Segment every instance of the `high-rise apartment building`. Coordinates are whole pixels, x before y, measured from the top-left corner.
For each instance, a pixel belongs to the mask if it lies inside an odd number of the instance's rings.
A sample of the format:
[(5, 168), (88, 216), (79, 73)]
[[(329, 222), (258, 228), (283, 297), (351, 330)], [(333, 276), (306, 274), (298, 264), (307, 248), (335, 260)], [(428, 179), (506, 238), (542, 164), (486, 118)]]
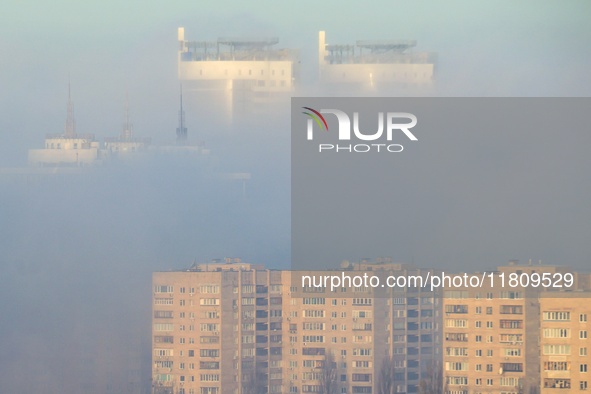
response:
[[(380, 384), (390, 384), (399, 393), (417, 393), (421, 384), (436, 384), (433, 371), (438, 370), (441, 362), (440, 339), (440, 299), (426, 288), (408, 288), (376, 293), (367, 288), (341, 287), (332, 292), (327, 288), (301, 287), (300, 273), (270, 270), (237, 261), (228, 261), (197, 265), (186, 271), (160, 272), (153, 274), (153, 393), (215, 394), (220, 393), (307, 393), (322, 392), (347, 393), (378, 393)], [(376, 274), (425, 275), (426, 271), (411, 266), (382, 261), (351, 264), (343, 268), (349, 274), (372, 272)]]
[[(479, 275), (487, 278), (481, 286), (448, 286), (440, 293), (425, 286), (411, 285), (409, 281), (438, 273), (383, 259), (343, 264), (340, 271), (280, 271), (232, 260), (196, 265), (187, 270), (153, 273), (153, 392), (190, 394), (243, 393), (421, 393), (472, 394), (487, 393), (522, 394), (588, 391), (590, 310), (588, 286), (590, 275), (573, 273), (564, 267), (510, 264)], [(379, 276), (383, 284), (386, 277), (404, 277), (408, 284), (400, 287), (338, 286), (332, 290), (311, 279), (303, 286), (302, 276), (324, 277), (337, 274), (355, 278), (366, 274)], [(570, 277), (569, 291), (546, 291), (544, 286), (525, 286), (538, 273), (540, 278)]]
[(539, 298), (541, 314), (540, 341), (540, 362), (541, 380), (540, 385), (542, 394), (579, 392), (584, 393), (590, 391), (591, 379), (591, 347), (590, 343), (591, 327), (591, 291), (575, 291), (573, 292), (547, 292), (541, 293)]
[[(449, 394), (461, 394), (500, 393), (504, 394), (539, 393), (540, 387), (554, 384), (552, 378), (558, 376), (565, 377), (565, 372), (554, 374), (548, 371), (545, 362), (566, 356), (566, 349), (570, 349), (562, 337), (554, 344), (552, 337), (544, 336), (565, 333), (558, 328), (565, 325), (565, 321), (547, 319), (551, 317), (570, 316), (570, 309), (575, 316), (575, 307), (564, 305), (564, 295), (571, 292), (554, 291), (544, 292), (545, 286), (526, 286), (531, 278), (546, 278), (563, 286), (565, 282), (556, 280), (571, 272), (564, 267), (533, 265), (524, 266), (511, 263), (506, 266), (498, 267), (497, 271), (478, 274), (485, 278), (482, 286), (449, 286), (445, 289), (443, 301), (443, 359), (445, 392)], [(586, 286), (587, 282), (585, 275), (572, 274), (572, 289)], [(556, 364), (556, 368), (566, 367), (566, 363)], [(557, 327), (558, 331), (552, 331), (549, 327)], [(581, 309), (580, 315), (586, 313)], [(559, 304), (563, 309), (557, 308)]]

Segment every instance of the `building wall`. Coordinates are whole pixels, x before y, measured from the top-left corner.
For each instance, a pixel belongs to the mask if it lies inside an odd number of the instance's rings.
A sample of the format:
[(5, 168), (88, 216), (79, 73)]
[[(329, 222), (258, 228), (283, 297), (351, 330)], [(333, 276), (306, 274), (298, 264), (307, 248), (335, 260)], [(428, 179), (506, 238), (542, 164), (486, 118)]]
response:
[[(545, 371), (544, 362), (557, 361), (576, 356), (558, 355), (544, 355), (544, 343), (564, 343), (565, 339), (555, 339), (543, 338), (547, 327), (571, 325), (571, 321), (547, 322), (544, 318), (544, 313), (550, 310), (570, 311), (573, 316), (577, 314), (577, 302), (565, 304), (566, 295), (575, 293), (560, 291), (542, 292), (542, 287), (513, 287), (509, 285), (509, 275), (523, 275), (529, 277), (534, 273), (547, 274), (551, 277), (570, 272), (566, 267), (509, 264), (493, 272), (495, 285), (491, 286), (488, 280), (482, 288), (447, 287), (443, 299), (444, 307), (443, 329), (444, 343), (444, 373), (447, 393), (523, 393), (534, 394), (544, 390), (545, 379), (553, 377), (557, 373)], [(586, 284), (588, 275), (573, 273), (574, 291)], [(577, 338), (570, 338), (576, 342), (570, 346), (574, 349), (582, 346)], [(565, 377), (572, 374), (560, 371), (558, 375)], [(574, 379), (570, 378), (578, 385), (584, 377)], [(503, 276), (505, 287), (501, 286)], [(573, 386), (570, 390), (578, 388)]]
[(587, 392), (591, 389), (591, 352), (590, 338), (591, 332), (591, 305), (590, 300), (591, 292), (579, 292), (543, 293), (540, 297), (541, 320), (540, 329), (540, 349), (541, 393), (546, 394), (554, 393)]
[(100, 157), (100, 150), (99, 143), (95, 141), (92, 137), (76, 138), (69, 138), (62, 136), (54, 138), (50, 137), (45, 139), (45, 149), (30, 149), (28, 153), (28, 160), (30, 165), (35, 166), (55, 166), (59, 165), (74, 166), (96, 164)]
[(67, 150), (47, 149), (30, 149), (28, 155), (28, 161), (31, 166), (45, 166), (70, 165), (74, 166), (96, 164), (99, 158), (99, 148), (90, 148), (88, 149)]
[(528, 346), (538, 343), (527, 335), (525, 322), (529, 317), (530, 310), (526, 307), (527, 301), (524, 291), (520, 289), (502, 292), (490, 287), (484, 287), (476, 291), (465, 288), (448, 288), (445, 293), (443, 302), (444, 374), (448, 392), (485, 393), (518, 393), (523, 385), (528, 361)]
[[(156, 392), (183, 389), (186, 394), (201, 393), (202, 389), (212, 393), (289, 392), (299, 393), (318, 392), (322, 385), (321, 374), (329, 372), (335, 376), (338, 393), (376, 393), (379, 381), (377, 372), (385, 359), (391, 357), (395, 363), (398, 392), (417, 393), (420, 381), (440, 365), (440, 305), (434, 293), (418, 290), (379, 294), (363, 289), (344, 288), (334, 293), (324, 289), (301, 288), (298, 276), (290, 271), (274, 271), (239, 263), (202, 265), (201, 271), (161, 272), (153, 274), (153, 376)], [(205, 359), (218, 364), (205, 364), (215, 369), (203, 371), (201, 363), (204, 359), (200, 351), (211, 351)], [(403, 274), (420, 271), (393, 270), (382, 267), (383, 272)], [(204, 374), (213, 382), (201, 381)]]
[(326, 65), (321, 68), (321, 80), (325, 83), (349, 83), (362, 84), (368, 86), (378, 86), (381, 84), (386, 84), (395, 83), (416, 85), (432, 83), (434, 71), (434, 64), (334, 64), (332, 65)]
[(191, 52), (189, 41), (185, 40), (184, 29), (179, 27), (178, 77), (187, 87), (186, 92), (191, 94), (189, 104), (199, 111), (199, 116), (214, 113), (231, 124), (234, 118), (268, 113), (267, 107), (278, 102), (287, 103), (299, 72), (298, 54), (294, 51), (281, 49), (274, 49), (269, 46), (264, 49), (238, 49), (233, 53), (229, 46), (218, 42), (216, 55), (210, 54), (206, 55)]

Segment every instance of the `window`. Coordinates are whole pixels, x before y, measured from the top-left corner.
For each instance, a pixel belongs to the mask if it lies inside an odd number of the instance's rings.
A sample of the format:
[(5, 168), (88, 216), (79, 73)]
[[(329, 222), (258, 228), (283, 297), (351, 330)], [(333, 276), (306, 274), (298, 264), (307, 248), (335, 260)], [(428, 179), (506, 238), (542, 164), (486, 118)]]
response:
[(543, 348), (543, 354), (546, 355), (570, 355), (570, 345), (561, 345), (558, 344), (554, 345), (544, 345)]
[(554, 311), (552, 312), (543, 312), (543, 320), (546, 321), (570, 321), (570, 312), (562, 312)]
[(501, 377), (500, 380), (500, 386), (520, 387), (521, 385), (521, 380), (520, 378), (512, 377)]
[(543, 330), (543, 337), (546, 338), (570, 338), (570, 329), (566, 328), (546, 328), (544, 329)]
[(314, 310), (304, 310), (304, 317), (311, 318), (324, 318), (325, 316), (325, 311), (323, 310), (316, 310), (312, 309)]
[(445, 312), (447, 313), (460, 314), (464, 314), (468, 313), (468, 306), (466, 305), (446, 305), (445, 308)]
[(521, 320), (501, 320), (500, 323), (500, 328), (503, 329), (519, 329), (523, 328), (523, 321)]
[(353, 310), (353, 318), (371, 318), (372, 316), (372, 312), (367, 310)]
[(504, 351), (504, 356), (509, 357), (517, 357), (521, 356), (522, 353), (521, 348), (505, 348)]
[(587, 333), (587, 331), (585, 330), (581, 330), (579, 333), (579, 339), (586, 339), (588, 338)]
[(446, 350), (446, 355), (449, 356), (467, 356), (468, 354), (468, 349), (464, 347), (447, 347)]
[(468, 371), (468, 363), (464, 362), (446, 362), (445, 365), (445, 370), (448, 371)]
[(587, 314), (580, 314), (579, 319), (580, 322), (587, 322)]
[(500, 298), (503, 299), (523, 299), (523, 297), (522, 292), (514, 291), (505, 291), (500, 293)]
[(325, 324), (323, 323), (322, 323), (307, 322), (303, 323), (303, 330), (307, 330), (314, 331), (321, 330), (319, 331), (325, 330)]
[(219, 357), (219, 349), (200, 349), (200, 357)]
[(154, 351), (154, 355), (158, 357), (166, 357), (173, 356), (173, 349), (161, 349), (155, 348)]
[(522, 315), (523, 313), (523, 306), (519, 305), (520, 306), (506, 305), (501, 305), (500, 310), (500, 314), (515, 314)]
[(219, 285), (209, 284), (204, 284), (199, 286), (199, 292), (202, 294), (218, 294), (220, 291), (220, 287)]
[(548, 361), (543, 364), (544, 371), (570, 371), (570, 362), (563, 361), (565, 362)]
[(201, 323), (200, 326), (200, 331), (205, 332), (215, 332), (219, 331), (219, 324), (215, 323)]
[(352, 305), (357, 306), (367, 305), (370, 306), (372, 305), (372, 299), (370, 298), (353, 298), (352, 303)]
[(467, 328), (468, 326), (468, 320), (464, 319), (446, 319), (445, 323), (447, 328)]
[(523, 364), (521, 363), (501, 363), (501, 368), (503, 372), (523, 372)]
[(468, 340), (468, 334), (466, 333), (447, 333), (445, 339), (446, 341), (450, 341), (467, 342)]
[(500, 342), (503, 343), (522, 343), (523, 341), (523, 335), (521, 334), (501, 334), (500, 337)]
[(571, 380), (569, 379), (559, 379), (545, 378), (543, 384), (544, 382), (544, 388), (551, 388), (566, 389), (570, 389), (571, 387)]
[(154, 318), (173, 318), (173, 312), (171, 311), (160, 311), (156, 310), (155, 312), (154, 310)]
[(585, 373), (588, 372), (588, 368), (587, 364), (581, 364), (580, 367), (580, 371), (581, 373)]
[(154, 343), (174, 343), (174, 339), (173, 336), (155, 336), (154, 339)]
[(468, 383), (468, 378), (463, 376), (450, 376), (446, 377), (446, 383), (449, 385), (467, 385)]
[(353, 351), (353, 355), (356, 356), (371, 356), (371, 348), (354, 348)]
[(326, 299), (325, 298), (315, 297), (307, 297), (305, 298), (304, 298), (302, 303), (305, 305), (325, 305), (326, 301)]

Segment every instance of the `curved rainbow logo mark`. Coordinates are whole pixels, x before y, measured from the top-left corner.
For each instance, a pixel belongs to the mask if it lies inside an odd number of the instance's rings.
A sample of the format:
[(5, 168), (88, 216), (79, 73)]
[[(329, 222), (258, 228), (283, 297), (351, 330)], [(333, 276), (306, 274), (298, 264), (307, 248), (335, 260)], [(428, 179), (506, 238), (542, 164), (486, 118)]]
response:
[(312, 112), (313, 113), (307, 112), (302, 112), (302, 113), (307, 115), (315, 121), (321, 129), (323, 128), (327, 131), (328, 131), (328, 127), (327, 123), (325, 119), (320, 112), (317, 111), (309, 107), (302, 107), (302, 108)]

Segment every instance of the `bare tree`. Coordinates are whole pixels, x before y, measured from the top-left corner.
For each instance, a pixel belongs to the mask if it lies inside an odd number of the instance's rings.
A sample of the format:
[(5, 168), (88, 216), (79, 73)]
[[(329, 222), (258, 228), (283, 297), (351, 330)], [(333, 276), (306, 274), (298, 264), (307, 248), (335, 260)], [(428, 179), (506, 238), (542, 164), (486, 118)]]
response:
[(257, 372), (253, 369), (243, 375), (242, 386), (242, 394), (261, 394), (266, 392), (265, 384), (267, 381), (266, 375), (260, 372)]
[(427, 371), (424, 372), (424, 376), (421, 380), (419, 384), (419, 394), (444, 394), (447, 390), (447, 384), (444, 380), (443, 375), (443, 371), (441, 363), (433, 361), (429, 367)]
[(337, 381), (337, 367), (334, 355), (328, 348), (325, 352), (325, 357), (323, 361), (320, 378), (320, 394), (336, 394), (338, 382)]
[(539, 394), (539, 388), (534, 386), (530, 386), (529, 390), (529, 394)]
[(379, 372), (378, 379), (378, 394), (392, 394), (396, 392), (395, 375), (395, 371), (394, 364), (393, 360), (391, 356), (387, 355), (382, 361)]

